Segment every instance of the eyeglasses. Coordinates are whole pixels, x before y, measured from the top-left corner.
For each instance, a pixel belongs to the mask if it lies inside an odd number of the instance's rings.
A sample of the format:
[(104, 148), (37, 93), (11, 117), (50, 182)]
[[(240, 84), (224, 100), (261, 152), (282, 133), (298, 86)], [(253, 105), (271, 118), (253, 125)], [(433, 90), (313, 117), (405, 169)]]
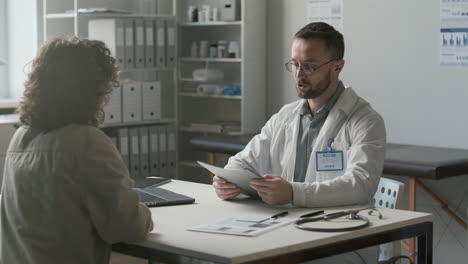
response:
[(287, 71), (295, 73), (300, 69), (302, 69), (303, 73), (307, 74), (311, 74), (315, 71), (317, 70), (324, 65), (325, 65), (337, 59), (332, 59), (328, 61), (317, 66), (313, 66), (313, 64), (309, 63), (305, 63), (299, 64), (292, 61), (289, 61), (285, 63), (285, 67)]

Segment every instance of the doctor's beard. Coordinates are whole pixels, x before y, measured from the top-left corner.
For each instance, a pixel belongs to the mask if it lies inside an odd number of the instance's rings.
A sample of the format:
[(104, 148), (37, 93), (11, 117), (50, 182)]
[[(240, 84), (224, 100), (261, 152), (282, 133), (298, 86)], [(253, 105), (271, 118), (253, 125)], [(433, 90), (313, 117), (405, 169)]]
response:
[(297, 87), (298, 87), (296, 82), (296, 87), (298, 94), (299, 97), (305, 99), (314, 99), (322, 95), (327, 89), (330, 85), (331, 81), (331, 75), (330, 71), (328, 71), (325, 77), (314, 85), (308, 82), (304, 82), (304, 81), (301, 82), (303, 86), (309, 88), (308, 90), (304, 91), (303, 95), (301, 92)]

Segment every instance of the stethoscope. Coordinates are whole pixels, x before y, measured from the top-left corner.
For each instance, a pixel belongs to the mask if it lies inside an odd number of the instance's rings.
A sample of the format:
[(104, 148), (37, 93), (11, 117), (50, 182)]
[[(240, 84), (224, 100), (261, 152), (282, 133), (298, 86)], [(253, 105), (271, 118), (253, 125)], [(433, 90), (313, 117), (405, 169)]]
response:
[[(367, 208), (358, 209), (343, 211), (327, 214), (322, 216), (305, 218), (299, 219), (295, 221), (294, 226), (299, 229), (309, 231), (334, 232), (339, 232), (356, 230), (367, 226), (370, 224), (370, 220), (367, 217), (357, 214), (361, 211), (369, 209), (368, 213), (370, 216), (374, 212), (378, 212), (378, 218), (382, 219), (383, 217), (379, 210), (373, 207)], [(343, 216), (347, 216), (346, 219), (353, 221), (358, 221), (362, 223), (348, 227), (335, 227), (331, 228), (325, 227), (316, 227), (304, 226), (303, 224), (312, 222), (325, 221), (329, 221)]]

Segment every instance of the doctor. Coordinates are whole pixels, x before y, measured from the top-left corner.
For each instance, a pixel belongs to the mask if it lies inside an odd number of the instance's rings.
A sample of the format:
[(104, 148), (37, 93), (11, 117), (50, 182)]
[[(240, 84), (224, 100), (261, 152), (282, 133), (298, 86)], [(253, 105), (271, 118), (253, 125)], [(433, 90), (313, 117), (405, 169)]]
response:
[[(296, 33), (293, 41), (291, 59), (285, 65), (287, 70), (293, 74), (297, 93), (301, 99), (286, 105), (267, 122), (260, 133), (251, 140), (244, 150), (230, 158), (226, 168), (248, 168), (264, 175), (263, 179), (251, 181), (251, 185), (266, 204), (290, 204), (303, 207), (326, 207), (368, 203), (375, 193), (382, 173), (385, 151), (386, 136), (384, 122), (379, 114), (351, 88), (345, 88), (338, 77), (344, 66), (344, 42), (342, 34), (326, 23), (320, 22), (308, 24)], [(237, 186), (215, 176), (213, 185), (218, 196), (222, 199), (234, 198), (240, 194), (240, 190)]]

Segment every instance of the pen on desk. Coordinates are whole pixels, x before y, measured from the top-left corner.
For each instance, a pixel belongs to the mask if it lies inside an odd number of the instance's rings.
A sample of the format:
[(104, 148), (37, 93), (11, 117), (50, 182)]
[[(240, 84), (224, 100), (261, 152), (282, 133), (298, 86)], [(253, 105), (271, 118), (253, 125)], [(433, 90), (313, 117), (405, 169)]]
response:
[(288, 214), (288, 211), (283, 211), (283, 212), (276, 214), (268, 218), (266, 218), (262, 220), (257, 222), (257, 223), (261, 223), (271, 219), (276, 219), (280, 217), (284, 216)]
[(312, 212), (307, 214), (301, 215), (300, 218), (303, 218), (315, 216), (323, 214), (324, 212), (323, 210), (319, 210), (319, 211)]
[(274, 215), (269, 218), (273, 219), (276, 219), (280, 217), (284, 216), (288, 214), (288, 211), (285, 211)]

